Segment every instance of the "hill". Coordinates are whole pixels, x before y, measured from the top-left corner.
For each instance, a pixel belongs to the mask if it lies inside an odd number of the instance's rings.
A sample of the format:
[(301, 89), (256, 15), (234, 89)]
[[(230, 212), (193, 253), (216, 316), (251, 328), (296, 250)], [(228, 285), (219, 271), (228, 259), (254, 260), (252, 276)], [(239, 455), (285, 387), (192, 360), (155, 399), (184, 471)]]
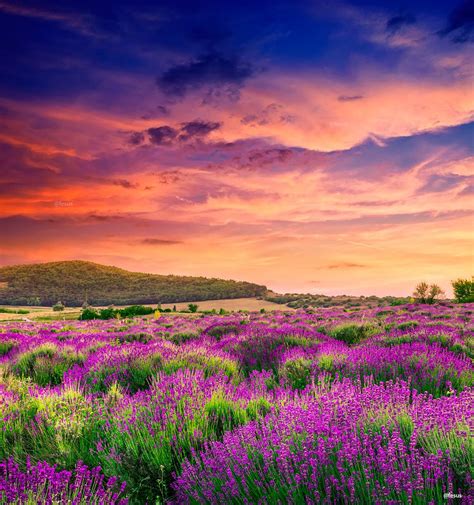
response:
[(389, 296), (380, 297), (374, 296), (357, 296), (341, 295), (331, 296), (320, 294), (308, 294), (295, 293), (277, 294), (268, 290), (265, 296), (265, 300), (275, 303), (285, 305), (290, 308), (298, 309), (299, 308), (320, 308), (343, 307), (350, 309), (358, 309), (380, 307), (390, 305), (397, 305), (409, 303), (410, 298)]
[(9, 266), (0, 268), (0, 304), (9, 305), (51, 305), (60, 300), (68, 306), (81, 306), (86, 299), (91, 305), (116, 305), (183, 302), (263, 296), (267, 291), (266, 287), (251, 283), (213, 278), (152, 274), (131, 272), (120, 268), (83, 261), (63, 261), (55, 262)]

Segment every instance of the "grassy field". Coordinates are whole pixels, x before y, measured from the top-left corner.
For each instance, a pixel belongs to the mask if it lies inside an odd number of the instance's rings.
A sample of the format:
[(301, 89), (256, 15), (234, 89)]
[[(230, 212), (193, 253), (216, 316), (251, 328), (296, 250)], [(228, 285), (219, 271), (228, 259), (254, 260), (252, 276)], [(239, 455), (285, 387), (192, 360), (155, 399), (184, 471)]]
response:
[[(51, 307), (21, 306), (0, 306), (0, 309), (4, 308), (12, 311), (25, 310), (29, 310), (28, 314), (0, 313), (0, 321), (21, 321), (28, 320), (43, 321), (66, 320), (73, 320), (78, 318), (81, 312), (81, 307), (66, 307), (64, 311), (58, 312), (53, 311)], [(285, 310), (290, 311), (295, 310), (276, 303), (255, 298), (240, 298), (238, 299), (208, 300), (192, 302), (198, 305), (198, 311), (209, 311), (214, 309), (218, 312), (221, 308), (229, 312), (235, 312), (240, 310), (253, 311), (260, 311), (262, 308), (268, 311), (279, 310)], [(184, 302), (173, 304), (162, 304), (163, 309), (176, 307), (177, 311), (187, 310), (188, 306), (188, 302)], [(146, 305), (156, 307), (156, 305)], [(125, 306), (115, 306), (121, 308)]]
[[(293, 310), (283, 305), (268, 301), (255, 298), (240, 298), (238, 299), (209, 300), (198, 302), (192, 302), (198, 305), (198, 310), (202, 311), (217, 310), (217, 311), (221, 308), (227, 311), (234, 312), (239, 310), (258, 311), (262, 309), (271, 311), (274, 310)], [(175, 306), (178, 311), (188, 309), (188, 303), (177, 303), (175, 304), (162, 304), (162, 308), (172, 308)]]

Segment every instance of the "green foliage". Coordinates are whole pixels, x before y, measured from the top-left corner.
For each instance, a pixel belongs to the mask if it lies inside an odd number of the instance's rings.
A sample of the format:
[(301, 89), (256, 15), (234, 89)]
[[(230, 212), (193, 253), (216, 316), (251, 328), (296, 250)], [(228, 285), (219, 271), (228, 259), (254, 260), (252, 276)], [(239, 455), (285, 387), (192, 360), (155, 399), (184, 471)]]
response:
[(207, 335), (212, 337), (219, 341), (224, 335), (231, 334), (238, 334), (242, 329), (240, 325), (234, 324), (224, 324), (220, 325), (216, 325), (206, 331)]
[(351, 307), (355, 308), (366, 307), (372, 308), (377, 306), (400, 305), (409, 303), (409, 298), (399, 298), (391, 296), (382, 297), (372, 296), (360, 296), (360, 297), (344, 295), (331, 296), (319, 294), (315, 294), (305, 293), (307, 294), (295, 293), (278, 294), (270, 292), (265, 295), (264, 299), (279, 304), (284, 304), (291, 308), (295, 308), (324, 307)]
[(176, 333), (171, 336), (167, 339), (174, 343), (178, 345), (180, 345), (184, 343), (197, 338), (198, 334), (197, 333), (189, 332), (183, 332), (179, 333)]
[(0, 313), (18, 314), (22, 314), (25, 315), (30, 313), (30, 311), (25, 309), (12, 309), (1, 307), (0, 308)]
[(138, 342), (146, 344), (147, 343), (151, 341), (152, 337), (150, 334), (142, 332), (138, 333), (121, 335), (118, 338), (119, 343), (123, 344), (124, 343)]
[(397, 325), (397, 328), (400, 330), (404, 330), (413, 329), (420, 325), (419, 324), (419, 323), (420, 322), (412, 320), (414, 321), (406, 321)]
[(203, 370), (205, 378), (221, 373), (238, 382), (240, 375), (240, 371), (237, 362), (232, 360), (216, 356), (209, 356), (203, 353), (195, 351), (189, 351), (178, 358), (172, 359), (163, 364), (163, 371), (168, 374), (172, 374), (181, 369), (198, 369)]
[(70, 349), (65, 349), (58, 351), (57, 347), (53, 344), (44, 344), (34, 349), (20, 354), (12, 368), (13, 373), (20, 377), (32, 379), (37, 385), (44, 386), (50, 385), (53, 386), (61, 384), (64, 373), (76, 364), (82, 363), (86, 357)]
[(247, 421), (247, 416), (246, 411), (234, 402), (226, 399), (222, 393), (214, 393), (210, 401), (204, 406), (204, 412), (209, 426), (215, 435), (220, 438), (224, 433), (226, 431), (231, 430), (243, 424)]
[(115, 373), (117, 377), (115, 384), (121, 388), (125, 389), (132, 393), (149, 388), (151, 378), (163, 369), (163, 360), (161, 354), (157, 353), (144, 357), (140, 357), (123, 362), (120, 368), (116, 366), (103, 365), (88, 374), (87, 381), (91, 389), (95, 393), (99, 392), (102, 393), (108, 391), (110, 387), (110, 376)]
[(191, 302), (189, 305), (188, 303), (188, 308), (191, 313), (196, 313), (198, 309), (198, 305), (196, 304), (192, 304)]
[(55, 311), (57, 312), (59, 311), (63, 311), (65, 308), (64, 304), (60, 301), (59, 301), (55, 303), (52, 308), (54, 312)]
[(390, 301), (390, 306), (398, 306), (403, 305), (408, 303), (406, 302), (408, 302), (406, 298), (396, 298)]
[(270, 413), (272, 409), (272, 405), (267, 399), (263, 397), (259, 397), (259, 398), (251, 400), (249, 402), (246, 409), (246, 413), (249, 420), (255, 420), (261, 418)]
[(36, 296), (32, 297), (30, 297), (26, 299), (26, 305), (33, 306), (39, 306), (41, 305), (41, 301), (40, 297)]
[(438, 285), (434, 284), (429, 285), (425, 282), (420, 282), (416, 287), (414, 292), (413, 297), (417, 303), (426, 304), (432, 304), (436, 301), (444, 296), (444, 292), (442, 290)]
[(368, 324), (358, 324), (351, 323), (339, 325), (329, 330), (328, 334), (334, 338), (342, 341), (348, 344), (356, 344), (364, 339), (377, 333), (379, 330), (378, 328), (372, 325)]
[(142, 305), (134, 305), (118, 310), (119, 315), (123, 318), (139, 316), (152, 314), (155, 310), (151, 307), (147, 307)]
[(154, 354), (143, 358), (138, 358), (131, 363), (128, 369), (129, 374), (128, 383), (129, 390), (133, 393), (148, 388), (150, 380), (163, 366), (163, 361), (160, 354)]
[(12, 305), (39, 304), (40, 299), (43, 304), (51, 306), (59, 299), (69, 306), (80, 307), (84, 301), (84, 293), (87, 293), (88, 303), (96, 306), (113, 304), (120, 305), (170, 303), (183, 301), (190, 302), (198, 300), (205, 300), (262, 296), (266, 293), (266, 287), (251, 283), (201, 277), (169, 276), (131, 272), (119, 268), (82, 261), (65, 261), (37, 264), (10, 266), (0, 268), (0, 283), (6, 283), (6, 287), (0, 291), (0, 304)]
[(391, 310), (382, 310), (376, 313), (376, 317), (383, 317), (388, 315), (392, 315), (393, 313), (393, 311)]
[(311, 360), (300, 358), (289, 360), (281, 367), (280, 374), (281, 378), (285, 379), (288, 384), (294, 389), (302, 390), (309, 384), (311, 373)]
[(10, 341), (0, 341), (0, 357), (5, 355), (13, 349), (16, 345), (14, 342)]
[(98, 319), (100, 318), (98, 312), (97, 312), (93, 309), (89, 308), (85, 308), (81, 313), (79, 317), (79, 320), (91, 320)]
[(323, 354), (319, 356), (318, 363), (318, 367), (322, 370), (328, 372), (332, 372), (334, 369), (334, 363), (335, 359), (334, 355), (327, 354)]
[(474, 277), (472, 277), (471, 280), (467, 279), (458, 279), (452, 282), (453, 290), (456, 302), (461, 303), (470, 303), (474, 302)]
[(105, 320), (117, 318), (128, 318), (132, 317), (152, 314), (155, 310), (151, 307), (148, 307), (140, 305), (135, 305), (127, 307), (123, 309), (114, 309), (113, 307), (109, 307), (104, 309), (100, 309), (99, 311), (89, 308), (84, 309), (79, 317), (80, 320), (87, 320), (100, 319)]

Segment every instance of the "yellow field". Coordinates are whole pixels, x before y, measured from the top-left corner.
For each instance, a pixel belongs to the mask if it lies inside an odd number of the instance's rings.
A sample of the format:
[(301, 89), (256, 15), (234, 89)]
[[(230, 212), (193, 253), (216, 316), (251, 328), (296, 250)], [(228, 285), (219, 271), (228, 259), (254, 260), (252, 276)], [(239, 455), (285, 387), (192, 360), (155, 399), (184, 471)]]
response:
[[(289, 311), (294, 310), (282, 305), (267, 301), (254, 298), (241, 298), (237, 299), (208, 300), (192, 302), (198, 305), (198, 311), (207, 311), (215, 309), (217, 312), (221, 308), (229, 312), (242, 310), (253, 311), (260, 311), (262, 308), (269, 311), (278, 310), (284, 310)], [(66, 307), (64, 311), (58, 312), (54, 312), (51, 307), (13, 306), (2, 306), (1, 308), (5, 308), (13, 310), (24, 309), (29, 311), (29, 314), (24, 314), (0, 313), (0, 322), (14, 320), (20, 321), (25, 320), (36, 320), (40, 318), (45, 318), (53, 320), (63, 320), (77, 319), (81, 311), (81, 307)], [(177, 311), (183, 310), (187, 310), (189, 302), (162, 304), (163, 309), (176, 307)], [(156, 307), (156, 304), (147, 304), (145, 305)], [(116, 308), (121, 308), (125, 306), (116, 306)], [(106, 307), (97, 307), (101, 309)]]
[[(271, 302), (254, 298), (241, 298), (237, 299), (232, 299), (212, 300), (191, 302), (198, 305), (198, 311), (218, 310), (222, 308), (227, 311), (236, 311), (240, 310), (257, 311), (263, 309), (271, 311), (274, 310), (294, 310), (285, 306)], [(185, 303), (178, 303), (162, 304), (162, 308), (172, 308), (176, 305), (177, 310), (187, 310), (189, 301)]]

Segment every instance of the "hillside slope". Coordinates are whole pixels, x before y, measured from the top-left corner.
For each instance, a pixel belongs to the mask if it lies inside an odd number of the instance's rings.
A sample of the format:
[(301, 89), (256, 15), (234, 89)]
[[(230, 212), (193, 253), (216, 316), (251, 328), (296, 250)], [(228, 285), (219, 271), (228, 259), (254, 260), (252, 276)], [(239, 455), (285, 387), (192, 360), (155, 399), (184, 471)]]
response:
[(241, 282), (213, 278), (150, 274), (131, 272), (120, 268), (83, 261), (63, 261), (56, 262), (0, 267), (0, 304), (21, 305), (27, 304), (42, 305), (50, 305), (60, 300), (68, 306), (81, 306), (86, 299), (92, 305), (156, 303), (252, 297), (264, 295), (267, 287), (247, 282)]

